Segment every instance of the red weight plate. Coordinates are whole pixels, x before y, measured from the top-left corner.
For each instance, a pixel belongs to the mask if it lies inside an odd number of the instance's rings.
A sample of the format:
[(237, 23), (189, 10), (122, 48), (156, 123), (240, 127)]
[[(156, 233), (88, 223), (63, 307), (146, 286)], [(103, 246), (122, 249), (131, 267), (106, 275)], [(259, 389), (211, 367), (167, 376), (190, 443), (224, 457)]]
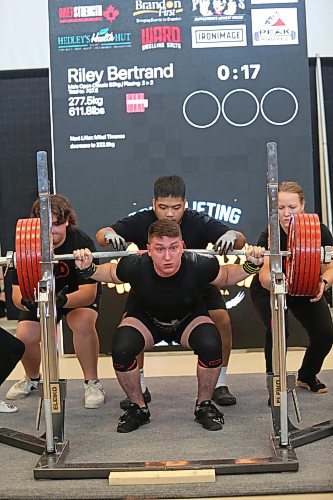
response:
[(297, 277), (296, 276), (296, 269), (298, 265), (298, 262), (296, 262), (296, 240), (295, 236), (296, 232), (295, 221), (294, 217), (292, 217), (289, 223), (287, 245), (287, 249), (290, 253), (286, 259), (285, 269), (286, 273), (286, 277), (288, 285), (288, 292), (291, 296), (294, 292), (294, 288)]
[(308, 281), (309, 285), (308, 291), (308, 295), (315, 295), (318, 285), (320, 276), (321, 262), (321, 234), (320, 223), (319, 218), (317, 214), (310, 214), (309, 218), (309, 222), (311, 230), (311, 251), (311, 265), (309, 269), (309, 277)]
[(287, 248), (291, 253), (286, 262), (286, 274), (288, 285), (288, 291), (289, 295), (298, 295), (299, 290), (301, 285), (300, 281), (302, 261), (301, 259), (302, 253), (302, 228), (299, 223), (299, 219), (297, 215), (291, 218), (288, 231), (288, 239)]
[(35, 267), (36, 253), (35, 240), (36, 230), (36, 226), (35, 219), (31, 219), (31, 229), (30, 250), (30, 260), (31, 276), (31, 280), (34, 287), (35, 289), (35, 284), (38, 282), (37, 277), (36, 269)]
[(29, 241), (30, 237), (30, 232), (28, 228), (28, 221), (31, 219), (21, 219), (19, 239), (19, 246), (20, 260), (19, 258), (20, 266), (20, 275), (19, 282), (22, 294), (23, 299), (27, 301), (35, 300), (31, 292), (30, 285), (28, 277), (28, 272), (29, 274), (27, 259), (28, 246), (31, 246)]
[(304, 296), (311, 296), (315, 294), (318, 285), (320, 270), (321, 237), (320, 236), (320, 224), (317, 214), (297, 214), (292, 219), (289, 226), (287, 248), (291, 253), (286, 262), (286, 275), (288, 283), (288, 291), (289, 295)]
[(32, 219), (26, 219), (26, 226), (25, 239), (23, 240), (25, 245), (25, 258), (26, 272), (24, 277), (29, 295), (31, 297), (30, 300), (35, 301), (34, 290), (35, 288), (33, 280), (32, 267), (32, 253), (31, 249), (32, 231)]
[(298, 214), (293, 217), (294, 223), (294, 253), (293, 257), (294, 261), (294, 273), (291, 277), (292, 281), (292, 286), (289, 291), (289, 295), (298, 295), (302, 294), (302, 290), (304, 279), (304, 266), (305, 264), (304, 259), (306, 259), (305, 250), (305, 225), (304, 220), (301, 224)]
[[(321, 246), (320, 229), (320, 225), (318, 217), (316, 214), (304, 214), (304, 220), (306, 220), (306, 241), (305, 245), (306, 265), (304, 272), (304, 280), (302, 292), (302, 295), (311, 296), (315, 295), (318, 284), (320, 272), (320, 252)], [(318, 238), (318, 228), (319, 230), (319, 241)]]
[(35, 289), (41, 276), (40, 265), (40, 226), (39, 219), (21, 219), (17, 222), (16, 231), (16, 265), (19, 284), (23, 299), (29, 301), (33, 301), (35, 298)]
[(28, 276), (30, 285), (30, 290), (35, 298), (35, 293), (38, 283), (39, 279), (38, 272), (38, 268), (37, 266), (38, 262), (36, 252), (36, 219), (31, 219), (30, 228), (30, 244), (29, 267), (29, 272)]
[(308, 214), (306, 226), (306, 252), (307, 260), (305, 270), (305, 278), (303, 286), (303, 294), (307, 296), (314, 295), (313, 288), (317, 289), (317, 284), (314, 279), (315, 256), (315, 252), (313, 250), (313, 246), (314, 242), (312, 241), (313, 231), (313, 218), (312, 214)]
[(27, 279), (27, 264), (26, 253), (27, 223), (27, 219), (22, 219), (21, 232), (20, 245), (21, 249), (22, 269), (22, 275), (26, 296), (25, 300), (30, 301), (28, 300), (32, 300), (31, 296), (29, 283)]
[(297, 291), (299, 295), (304, 296), (308, 294), (309, 289), (311, 289), (311, 283), (309, 282), (309, 278), (311, 274), (311, 265), (312, 261), (311, 254), (311, 248), (309, 247), (310, 237), (310, 232), (311, 230), (309, 220), (309, 214), (304, 214), (304, 217), (299, 218), (301, 239), (301, 258), (302, 264), (300, 274), (300, 285)]
[(297, 264), (296, 279), (294, 279), (294, 294), (298, 294), (302, 284), (301, 278), (303, 274), (302, 263), (302, 256), (303, 244), (302, 238), (304, 235), (302, 231), (303, 227), (304, 226), (300, 226), (298, 217), (296, 217), (295, 224), (296, 231), (295, 236), (295, 257)]
[(41, 257), (41, 235), (40, 218), (36, 219), (36, 236), (35, 240), (36, 246), (37, 269), (37, 273), (38, 281), (40, 281), (42, 277), (41, 262), (42, 258)]
[(295, 262), (295, 272), (293, 286), (293, 294), (297, 294), (300, 287), (301, 266), (302, 264), (301, 260), (302, 242), (302, 234), (301, 232), (302, 228), (300, 227), (299, 220), (296, 215), (294, 218), (295, 229), (295, 233), (294, 237), (295, 241), (294, 246), (295, 252), (294, 256)]
[[(35, 289), (37, 288), (38, 280), (36, 276), (35, 275), (35, 262), (36, 258), (35, 251), (35, 224), (34, 219), (29, 219), (31, 220), (30, 227), (30, 236), (29, 241), (30, 245), (29, 252), (29, 272), (28, 277), (30, 286), (30, 290), (33, 295), (35, 301)], [(28, 260), (28, 255), (27, 258)]]
[(40, 219), (36, 218), (31, 220), (31, 237), (30, 241), (31, 259), (30, 263), (31, 277), (31, 286), (35, 293), (35, 290), (41, 278), (41, 267), (40, 260), (41, 262), (40, 237)]
[(288, 294), (291, 291), (293, 282), (292, 278), (294, 274), (294, 220), (295, 219), (291, 218), (289, 223), (287, 239), (287, 250), (289, 251), (289, 255), (286, 257), (285, 264), (285, 273), (288, 286)]
[(22, 255), (21, 247), (22, 227), (24, 220), (20, 218), (17, 222), (16, 227), (15, 244), (15, 248), (16, 268), (18, 277), (18, 281), (23, 299), (28, 300), (27, 298), (28, 294), (25, 288), (25, 283), (23, 277), (23, 260), (25, 260), (25, 256)]
[(308, 228), (308, 222), (307, 213), (304, 217), (300, 218), (298, 213), (296, 219), (298, 228), (298, 232), (299, 238), (296, 245), (298, 255), (299, 267), (299, 271), (296, 290), (295, 291), (295, 295), (304, 295), (306, 291), (307, 287), (307, 268), (310, 264), (309, 260), (309, 256), (307, 252)]
[(321, 228), (321, 224), (319, 218), (317, 214), (314, 214), (315, 220), (314, 218), (315, 224), (315, 236), (316, 246), (315, 244), (316, 252), (316, 275), (318, 276), (317, 281), (318, 279), (317, 286), (319, 281), (321, 273), (321, 257), (322, 241)]
[(32, 279), (31, 256), (31, 244), (32, 220), (27, 218), (25, 229), (25, 238), (20, 241), (24, 241), (25, 249), (25, 268), (24, 279), (26, 284), (26, 288), (28, 292), (30, 297), (33, 297), (29, 300), (34, 300), (34, 290), (32, 282), (31, 284)]

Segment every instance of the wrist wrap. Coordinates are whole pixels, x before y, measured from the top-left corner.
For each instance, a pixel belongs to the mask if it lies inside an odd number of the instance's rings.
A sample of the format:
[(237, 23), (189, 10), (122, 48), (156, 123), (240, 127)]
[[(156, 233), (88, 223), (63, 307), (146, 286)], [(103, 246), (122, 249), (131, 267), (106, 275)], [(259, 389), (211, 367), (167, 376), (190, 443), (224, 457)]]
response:
[(90, 279), (93, 274), (95, 274), (96, 270), (97, 270), (97, 266), (93, 261), (90, 266), (88, 268), (84, 269), (82, 269), (76, 268), (76, 270), (83, 279), (88, 280)]
[(264, 264), (257, 265), (249, 261), (245, 261), (244, 265), (243, 263), (243, 268), (245, 272), (251, 275), (251, 274), (255, 274), (259, 272), (263, 265)]

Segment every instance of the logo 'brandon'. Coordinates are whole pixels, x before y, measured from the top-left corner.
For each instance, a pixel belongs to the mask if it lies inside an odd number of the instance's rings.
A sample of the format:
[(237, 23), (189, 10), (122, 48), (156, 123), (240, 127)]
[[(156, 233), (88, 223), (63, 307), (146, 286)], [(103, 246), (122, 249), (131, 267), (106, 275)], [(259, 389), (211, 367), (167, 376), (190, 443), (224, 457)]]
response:
[(143, 19), (138, 19), (138, 18), (150, 16), (151, 21), (157, 20), (166, 19), (169, 21), (180, 20), (177, 16), (183, 12), (182, 0), (158, 0), (153, 1), (135, 0), (135, 9), (133, 12), (133, 16), (137, 18), (136, 20), (137, 23), (146, 21)]
[(112, 22), (119, 16), (119, 12), (111, 3), (103, 12), (103, 6), (100, 4), (96, 4), (94, 5), (78, 6), (60, 7), (58, 11), (59, 15), (59, 23), (72, 23), (93, 22), (102, 21), (105, 19), (110, 22)]

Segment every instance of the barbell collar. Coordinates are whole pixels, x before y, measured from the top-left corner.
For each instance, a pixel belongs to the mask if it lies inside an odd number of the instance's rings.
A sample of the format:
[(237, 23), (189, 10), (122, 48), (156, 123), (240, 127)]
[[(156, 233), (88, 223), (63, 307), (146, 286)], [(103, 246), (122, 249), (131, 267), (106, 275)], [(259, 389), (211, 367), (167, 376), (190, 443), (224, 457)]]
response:
[(329, 246), (323, 246), (325, 247), (321, 247), (321, 263), (326, 264), (328, 264), (332, 262), (333, 258), (333, 247)]
[(0, 257), (0, 267), (6, 267), (6, 269), (13, 267), (15, 267), (15, 252), (11, 251), (7, 251), (6, 256), (4, 257)]

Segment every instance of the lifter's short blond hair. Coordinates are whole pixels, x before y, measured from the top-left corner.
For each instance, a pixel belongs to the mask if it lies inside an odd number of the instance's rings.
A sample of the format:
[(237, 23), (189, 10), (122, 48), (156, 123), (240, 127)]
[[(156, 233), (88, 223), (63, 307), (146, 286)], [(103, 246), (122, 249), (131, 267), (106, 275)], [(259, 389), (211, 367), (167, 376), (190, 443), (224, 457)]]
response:
[(179, 225), (176, 221), (172, 220), (164, 219), (155, 221), (149, 228), (148, 233), (148, 241), (150, 242), (153, 237), (178, 237), (182, 240), (182, 234)]

